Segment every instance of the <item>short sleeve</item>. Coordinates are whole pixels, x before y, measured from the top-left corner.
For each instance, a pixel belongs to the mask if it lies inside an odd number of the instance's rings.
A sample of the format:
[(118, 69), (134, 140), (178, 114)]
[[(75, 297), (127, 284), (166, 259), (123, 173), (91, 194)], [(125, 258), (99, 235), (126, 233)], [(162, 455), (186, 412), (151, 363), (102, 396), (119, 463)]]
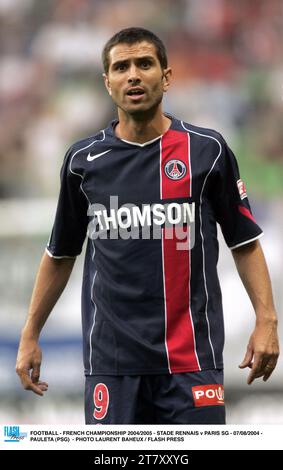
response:
[(213, 206), (217, 221), (220, 225), (226, 243), (230, 249), (233, 249), (253, 241), (262, 236), (263, 232), (257, 223), (253, 216), (247, 195), (244, 183), (240, 177), (238, 165), (236, 158), (232, 151), (228, 146), (226, 142), (222, 138), (221, 143), (222, 149), (216, 165), (216, 179), (212, 185), (211, 189), (212, 193)]
[(72, 146), (66, 153), (60, 174), (60, 179), (61, 183), (55, 218), (49, 241), (46, 248), (47, 253), (51, 256), (56, 258), (67, 257), (74, 257), (80, 254), (86, 236), (88, 221), (87, 211), (88, 209), (88, 202), (86, 197), (81, 188), (82, 176), (71, 171), (70, 166), (73, 153)]

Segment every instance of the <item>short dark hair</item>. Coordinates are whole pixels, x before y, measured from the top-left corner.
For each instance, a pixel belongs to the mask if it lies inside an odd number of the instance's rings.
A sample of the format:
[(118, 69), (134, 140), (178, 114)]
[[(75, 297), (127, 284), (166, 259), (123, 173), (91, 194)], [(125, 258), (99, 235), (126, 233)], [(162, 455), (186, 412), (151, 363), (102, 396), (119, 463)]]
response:
[(167, 68), (168, 61), (166, 49), (162, 41), (152, 32), (143, 28), (137, 27), (131, 27), (122, 30), (118, 32), (108, 40), (103, 49), (102, 54), (102, 60), (105, 73), (108, 73), (109, 69), (109, 53), (112, 48), (118, 44), (123, 43), (129, 44), (131, 45), (139, 42), (146, 41), (153, 44), (155, 46), (157, 55), (162, 69)]

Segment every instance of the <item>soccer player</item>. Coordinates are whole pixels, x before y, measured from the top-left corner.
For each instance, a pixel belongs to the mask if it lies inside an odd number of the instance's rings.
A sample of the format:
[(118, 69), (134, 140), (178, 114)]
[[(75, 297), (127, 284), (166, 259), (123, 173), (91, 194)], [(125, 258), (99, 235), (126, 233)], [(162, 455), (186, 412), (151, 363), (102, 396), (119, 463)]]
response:
[(22, 331), (16, 369), (24, 388), (42, 396), (47, 389), (47, 383), (40, 380), (41, 351), (38, 342), (40, 332), (69, 279), (76, 258), (81, 252), (84, 241), (87, 236), (82, 292), (83, 351), (86, 381), (85, 390), (85, 415), (87, 424), (225, 424), (225, 413), (223, 378), (223, 357), (224, 330), (220, 287), (216, 268), (218, 256), (217, 222), (221, 227), (225, 240), (233, 255), (237, 269), (252, 303), (256, 316), (255, 326), (240, 368), (250, 367), (248, 385), (261, 376), (265, 382), (274, 370), (279, 353), (276, 316), (268, 271), (259, 240), (263, 232), (254, 219), (234, 155), (221, 135), (213, 130), (194, 126), (162, 111), (162, 94), (168, 91), (172, 75), (162, 41), (150, 31), (140, 28), (127, 28), (117, 33), (108, 41), (103, 50), (104, 82), (109, 95), (117, 106), (118, 116), (104, 129), (72, 145), (66, 153), (61, 172), (61, 186), (54, 226), (37, 276), (26, 323)]

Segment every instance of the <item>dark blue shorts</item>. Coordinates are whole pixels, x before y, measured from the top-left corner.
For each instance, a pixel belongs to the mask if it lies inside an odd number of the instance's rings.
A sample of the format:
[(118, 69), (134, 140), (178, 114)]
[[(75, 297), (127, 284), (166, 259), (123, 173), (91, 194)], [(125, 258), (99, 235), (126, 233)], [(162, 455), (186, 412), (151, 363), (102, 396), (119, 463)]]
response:
[(159, 375), (113, 376), (87, 376), (85, 390), (85, 416), (86, 424), (221, 424), (225, 424), (225, 414), (223, 380), (223, 370), (218, 369), (187, 373)]

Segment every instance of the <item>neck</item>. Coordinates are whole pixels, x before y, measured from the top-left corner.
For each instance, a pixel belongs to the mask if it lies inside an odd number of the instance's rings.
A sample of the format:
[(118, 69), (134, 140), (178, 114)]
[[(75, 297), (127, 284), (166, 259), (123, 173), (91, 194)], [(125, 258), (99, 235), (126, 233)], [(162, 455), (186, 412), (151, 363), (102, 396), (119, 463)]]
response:
[(126, 140), (133, 142), (142, 143), (152, 140), (165, 133), (169, 128), (171, 124), (171, 119), (165, 116), (161, 110), (152, 115), (145, 116), (144, 114), (141, 116), (134, 116), (126, 113), (118, 107), (118, 115), (119, 121), (115, 128), (115, 133), (117, 137)]

